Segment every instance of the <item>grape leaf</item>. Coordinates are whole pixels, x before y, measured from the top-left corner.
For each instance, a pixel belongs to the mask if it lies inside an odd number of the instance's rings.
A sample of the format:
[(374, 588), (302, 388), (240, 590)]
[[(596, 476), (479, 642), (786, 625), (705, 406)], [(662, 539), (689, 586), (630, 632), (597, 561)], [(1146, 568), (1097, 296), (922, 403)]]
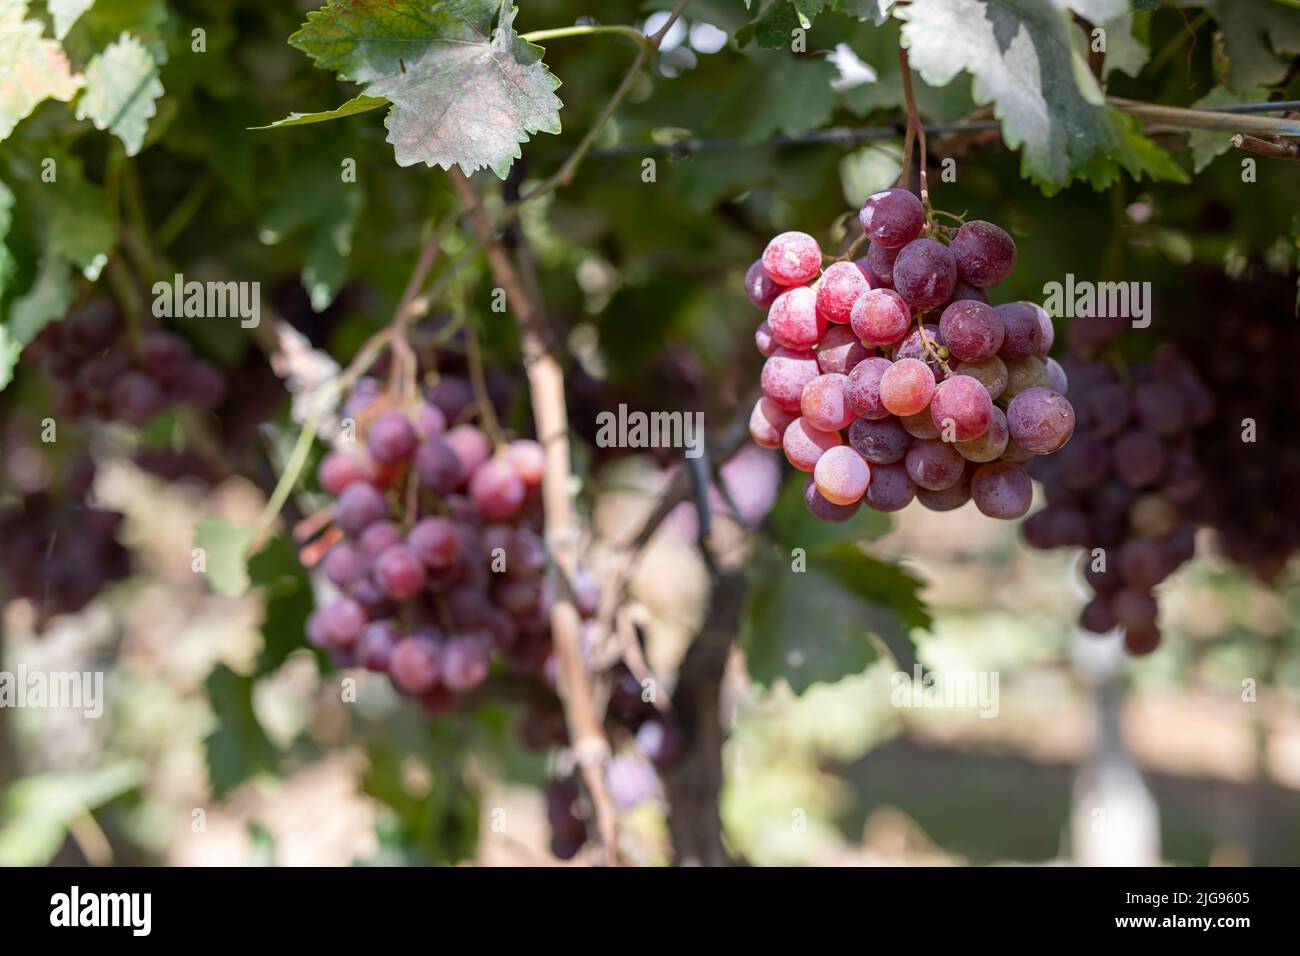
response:
[(71, 281), (69, 263), (59, 255), (47, 254), (42, 258), (38, 272), (30, 288), (12, 304), (7, 317), (8, 336), (21, 347), (27, 344), (51, 321), (65, 314), (74, 297), (74, 290)]
[(61, 41), (65, 38), (75, 22), (94, 4), (95, 0), (49, 0), (48, 8), (53, 20), (55, 36)]
[(1124, 14), (1104, 21), (1099, 25), (1105, 30), (1106, 48), (1103, 59), (1102, 76), (1106, 79), (1115, 69), (1131, 77), (1137, 77), (1148, 62), (1150, 55), (1149, 39), (1150, 29), (1150, 16), (1137, 16), (1130, 14)]
[(264, 590), (264, 615), (261, 627), (264, 645), (258, 661), (257, 674), (265, 674), (278, 668), (293, 651), (303, 647), (306, 620), (315, 605), (310, 580), (302, 566), (292, 545), (282, 536), (277, 536), (248, 561), (248, 568), (251, 581)]
[(16, 125), (46, 99), (70, 101), (81, 85), (81, 77), (73, 74), (67, 58), (58, 42), (43, 37), (43, 26), (39, 21), (26, 19), (27, 0), (0, 0), (0, 142), (8, 137)]
[(16, 780), (0, 797), (0, 866), (43, 866), (48, 864), (63, 844), (68, 826), (84, 814), (100, 807), (136, 788), (145, 780), (145, 767), (134, 761), (121, 761), (90, 770), (40, 774)]
[(716, 120), (718, 127), (738, 134), (747, 142), (763, 142), (778, 133), (797, 137), (828, 123), (834, 111), (836, 96), (831, 84), (837, 75), (836, 69), (825, 60), (799, 58), (786, 53), (756, 53), (747, 68), (739, 72), (726, 91)]
[[(1188, 143), (1193, 157), (1194, 169), (1198, 173), (1216, 158), (1231, 149), (1232, 134), (1208, 130), (1193, 130), (1188, 132)], [(1263, 87), (1254, 87), (1238, 92), (1222, 84), (1213, 88), (1209, 93), (1192, 104), (1194, 108), (1209, 109), (1234, 104), (1267, 101), (1269, 92)]]
[(85, 90), (78, 102), (76, 113), (78, 119), (90, 119), (97, 129), (111, 131), (122, 141), (128, 157), (139, 153), (150, 120), (156, 113), (156, 101), (164, 92), (154, 58), (139, 40), (125, 32), (120, 38), (91, 60), (85, 70)]
[(1287, 75), (1288, 66), (1287, 57), (1300, 53), (1300, 9), (1288, 8), (1272, 0), (1207, 0), (1202, 5), (1213, 13), (1222, 30), (1228, 62), (1228, 85), (1239, 90), (1258, 85), (1267, 86), (1282, 82)]
[(502, 179), (521, 153), (519, 146), (537, 132), (559, 133), (561, 101), (554, 94), (560, 83), (541, 61), (544, 50), (519, 38), (512, 26), (518, 10), (507, 0), (443, 0), (434, 4), (405, 0), (335, 0), (311, 14), (289, 43), (313, 58), (318, 67), (336, 72), (340, 78), (363, 84), (366, 96), (386, 98), (393, 104), (385, 121), (398, 165), (460, 166), (466, 174), (488, 167)]
[(209, 675), (205, 683), (208, 699), (217, 720), (217, 726), (204, 740), (210, 785), (216, 797), (223, 797), (236, 786), (259, 772), (275, 770), (278, 753), (258, 720), (254, 710), (252, 697), (254, 679), (238, 674), (223, 664), (218, 664)]
[(233, 597), (239, 596), (246, 592), (250, 583), (247, 551), (252, 539), (252, 529), (218, 518), (208, 518), (201, 522), (195, 530), (194, 547), (204, 549), (206, 573), (212, 588), (219, 593)]
[(255, 131), (282, 127), (304, 125), (332, 120), (358, 114), (389, 105), (389, 101), (385, 98), (360, 95), (331, 110), (308, 113), (293, 112), (285, 118), (264, 126), (252, 127)]

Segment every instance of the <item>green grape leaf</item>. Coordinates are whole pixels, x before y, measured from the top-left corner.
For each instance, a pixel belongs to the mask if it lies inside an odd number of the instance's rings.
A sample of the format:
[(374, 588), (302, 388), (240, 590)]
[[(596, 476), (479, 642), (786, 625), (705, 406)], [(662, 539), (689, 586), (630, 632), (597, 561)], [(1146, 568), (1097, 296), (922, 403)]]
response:
[(263, 130), (283, 127), (305, 125), (322, 122), (354, 115), (390, 105), (389, 101), (382, 97), (360, 95), (331, 110), (308, 113), (295, 112), (271, 124), (250, 128), (254, 130)]
[(68, 826), (83, 815), (104, 805), (136, 788), (145, 780), (144, 767), (132, 761), (124, 761), (90, 770), (36, 775), (17, 780), (0, 797), (0, 866), (46, 866), (64, 843)]
[(13, 380), (13, 372), (20, 357), (23, 346), (13, 338), (7, 326), (0, 323), (0, 391), (4, 390)]
[(5, 294), (17, 271), (17, 264), (7, 244), (9, 232), (13, 224), (13, 211), (15, 203), (15, 197), (12, 191), (4, 182), (0, 180), (0, 303), (4, 301)]
[(336, 72), (343, 79), (363, 84), (365, 95), (391, 101), (386, 124), (398, 165), (460, 166), (466, 174), (488, 167), (502, 179), (520, 154), (520, 145), (537, 132), (559, 133), (561, 101), (554, 94), (560, 82), (542, 63), (543, 49), (521, 39), (512, 28), (517, 10), (509, 0), (444, 0), (434, 4), (400, 0), (335, 0), (312, 14), (289, 42), (314, 60), (318, 67)]
[(247, 551), (252, 541), (253, 529), (218, 518), (207, 518), (197, 526), (194, 539), (194, 547), (204, 549), (206, 574), (213, 591), (236, 598), (246, 592), (250, 583)]
[(150, 118), (157, 114), (156, 101), (164, 92), (155, 59), (139, 40), (124, 32), (120, 38), (91, 60), (85, 69), (85, 89), (77, 104), (76, 115), (78, 119), (90, 119), (97, 129), (110, 131), (122, 141), (128, 156), (133, 156), (141, 149)]
[(1293, 4), (1285, 4), (1272, 0), (1207, 0), (1202, 5), (1213, 13), (1222, 31), (1228, 62), (1227, 85), (1242, 90), (1252, 86), (1268, 86), (1282, 82), (1287, 76), (1289, 58), (1300, 53), (1300, 10)]
[(264, 591), (264, 615), (261, 627), (263, 646), (256, 671), (260, 675), (277, 669), (292, 652), (303, 647), (306, 621), (314, 606), (314, 599), (309, 577), (301, 564), (291, 543), (282, 536), (277, 536), (248, 561), (248, 570), (252, 583)]
[[(1143, 134), (1140, 121), (1136, 117), (1108, 107), (1119, 138), (1118, 150), (1116, 155), (1119, 162), (1136, 180), (1145, 177), (1182, 183), (1190, 182), (1190, 176), (1174, 159), (1170, 152), (1158, 146)], [(1098, 188), (1105, 183), (1097, 181)]]
[(0, 0), (0, 142), (8, 137), (18, 123), (46, 99), (70, 101), (82, 84), (81, 77), (72, 73), (67, 57), (58, 42), (43, 37), (43, 24), (39, 21), (26, 19), (27, 7), (25, 0)]
[(75, 22), (94, 4), (95, 0), (49, 0), (48, 8), (53, 20), (55, 36), (61, 41), (65, 38)]
[[(861, 24), (845, 40), (854, 54), (874, 71), (876, 79), (843, 88), (839, 93), (843, 105), (860, 118), (880, 109), (906, 107), (899, 54), (901, 23), (892, 18), (881, 25)], [(959, 80), (937, 89), (926, 83), (923, 78), (914, 76), (912, 85), (919, 112), (928, 120), (956, 120), (973, 111), (975, 105), (971, 99), (969, 81)]]
[(807, 553), (846, 541), (864, 541), (879, 538), (889, 530), (892, 522), (887, 514), (864, 508), (847, 521), (837, 524), (824, 522), (809, 511), (804, 502), (803, 491), (807, 476), (799, 472), (786, 480), (779, 498), (771, 514), (771, 520), (780, 547), (787, 552), (794, 548), (802, 548)]
[(216, 720), (216, 726), (204, 740), (210, 787), (217, 797), (223, 797), (237, 786), (258, 773), (275, 770), (278, 755), (275, 747), (260, 724), (253, 707), (254, 678), (238, 674), (223, 664), (218, 664), (209, 675), (205, 683), (208, 699)]
[[(1188, 144), (1192, 154), (1195, 172), (1199, 173), (1216, 158), (1231, 149), (1232, 133), (1207, 130), (1193, 130), (1188, 132)], [(1192, 104), (1194, 108), (1209, 109), (1233, 104), (1268, 101), (1268, 90), (1262, 87), (1252, 87), (1242, 91), (1236, 91), (1224, 85), (1213, 87), (1209, 93)]]
[(753, 56), (745, 69), (739, 71), (724, 94), (717, 118), (717, 124), (751, 143), (762, 142), (777, 134), (799, 136), (826, 125), (834, 112), (836, 96), (831, 84), (837, 75), (835, 68), (825, 60), (799, 58), (786, 53), (763, 52)]
[(1126, 13), (1120, 16), (1105, 20), (1098, 25), (1105, 30), (1106, 48), (1103, 59), (1102, 75), (1104, 79), (1117, 70), (1131, 77), (1137, 77), (1148, 62), (1150, 55), (1149, 37), (1150, 33), (1150, 16), (1140, 16)]
[(42, 258), (38, 272), (30, 288), (21, 296), (15, 299), (9, 310), (6, 322), (10, 338), (21, 347), (25, 347), (49, 322), (64, 315), (73, 301), (75, 291), (72, 284), (70, 266), (66, 259), (54, 254), (47, 254)]

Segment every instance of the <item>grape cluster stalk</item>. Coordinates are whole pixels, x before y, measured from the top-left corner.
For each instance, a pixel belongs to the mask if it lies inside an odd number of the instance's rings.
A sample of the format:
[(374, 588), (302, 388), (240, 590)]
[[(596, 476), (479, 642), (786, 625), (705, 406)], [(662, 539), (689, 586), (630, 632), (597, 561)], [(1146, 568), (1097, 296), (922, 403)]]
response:
[(982, 514), (999, 519), (1017, 519), (1029, 510), (1033, 487), (1024, 462), (1059, 451), (1070, 439), (1076, 423), (1064, 368), (1048, 355), (1055, 336), (1049, 315), (1038, 305), (1021, 301), (991, 306), (987, 294), (1013, 271), (1018, 256), (1014, 241), (1003, 229), (984, 221), (968, 221), (955, 231), (929, 224), (921, 201), (909, 191), (895, 187), (868, 197), (858, 216), (869, 248), (858, 262), (835, 261), (823, 270), (823, 255), (814, 237), (797, 231), (776, 235), (745, 275), (746, 295), (768, 315), (756, 331), (756, 345), (765, 358), (761, 397), (751, 413), (750, 434), (760, 446), (782, 449), (793, 467), (808, 474), (804, 498), (810, 511), (824, 521), (846, 521), (863, 506), (886, 513), (901, 510), (914, 499), (933, 511), (949, 511), (973, 500)]

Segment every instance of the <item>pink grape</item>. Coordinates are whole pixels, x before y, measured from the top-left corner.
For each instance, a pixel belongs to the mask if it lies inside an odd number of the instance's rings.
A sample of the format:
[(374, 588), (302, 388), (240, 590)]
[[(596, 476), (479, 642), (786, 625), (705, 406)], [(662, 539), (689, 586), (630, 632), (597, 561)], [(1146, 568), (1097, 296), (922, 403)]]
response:
[(414, 597), (423, 589), (426, 582), (424, 565), (411, 548), (403, 544), (394, 544), (382, 552), (375, 560), (374, 572), (376, 581), (387, 596), (398, 601), (404, 601)]
[(890, 414), (881, 401), (880, 392), (880, 381), (885, 371), (891, 367), (890, 360), (879, 357), (870, 357), (857, 364), (849, 375), (847, 397), (849, 405), (853, 412), (861, 417), (873, 420), (883, 419)]
[(356, 663), (367, 670), (381, 673), (389, 671), (393, 651), (400, 640), (400, 636), (390, 621), (375, 621), (366, 627), (355, 646)]
[(764, 357), (769, 357), (779, 345), (772, 333), (769, 322), (765, 319), (757, 328), (755, 332), (755, 346)]
[(946, 512), (962, 507), (970, 500), (970, 482), (968, 476), (964, 477), (948, 488), (934, 491), (917, 486), (915, 499), (928, 510), (939, 512)]
[(787, 290), (777, 297), (770, 308), (767, 321), (772, 334), (779, 344), (787, 348), (801, 350), (811, 349), (820, 339), (827, 329), (826, 319), (820, 315), (816, 306), (817, 294), (810, 287), (798, 286)]
[(752, 263), (746, 272), (744, 279), (745, 292), (750, 302), (755, 308), (766, 310), (783, 290), (781, 286), (768, 277), (761, 259)]
[(417, 431), (422, 439), (442, 434), (447, 430), (447, 418), (441, 409), (435, 405), (423, 401), (417, 409)]
[(906, 335), (911, 323), (911, 315), (907, 301), (895, 291), (888, 289), (871, 289), (855, 301), (851, 311), (850, 321), (854, 334), (862, 341), (873, 346), (891, 345), (900, 342)]
[(375, 468), (363, 459), (338, 452), (330, 452), (323, 457), (318, 468), (318, 480), (323, 490), (337, 497), (346, 487), (355, 482), (373, 480)]
[(1002, 359), (994, 356), (981, 362), (958, 362), (950, 364), (954, 374), (970, 376), (980, 382), (989, 394), (990, 398), (996, 401), (1004, 392), (1008, 383), (1008, 369)]
[(463, 479), (463, 466), (461, 460), (448, 442), (442, 437), (434, 436), (423, 441), (417, 446), (414, 461), (414, 469), (421, 484), (440, 494), (447, 494), (459, 487)]
[(849, 443), (872, 465), (892, 464), (902, 460), (913, 439), (897, 418), (892, 416), (876, 421), (858, 418), (850, 426), (848, 436)]
[(1055, 334), (1053, 322), (1049, 313), (1039, 305), (1031, 303), (1039, 319), (1041, 344), (1036, 355), (1041, 358), (1046, 359), (1048, 353), (1054, 344)]
[(1017, 251), (1014, 241), (1004, 230), (986, 221), (976, 220), (961, 225), (952, 241), (951, 250), (961, 277), (973, 286), (987, 288), (996, 285), (1005, 279), (1014, 268), (1017, 260)]
[(1002, 316), (1005, 332), (1003, 342), (997, 354), (1005, 360), (1020, 359), (1036, 355), (1042, 347), (1042, 328), (1034, 304), (1022, 301), (997, 306), (996, 311)]
[(991, 405), (992, 418), (985, 432), (976, 438), (968, 440), (959, 440), (953, 446), (966, 460), (978, 463), (990, 462), (1002, 456), (1006, 448), (1009, 438), (1006, 416), (1002, 410), (996, 406)]
[(892, 270), (899, 248), (890, 249), (874, 243), (870, 243), (867, 254), (863, 260), (859, 260), (860, 267), (864, 266), (873, 287), (893, 288)]
[(1068, 378), (1064, 369), (1054, 358), (1049, 357), (1045, 359), (1048, 387), (1061, 394), (1067, 394), (1069, 386)]
[(928, 407), (936, 390), (933, 374), (924, 362), (910, 358), (905, 358), (891, 364), (882, 374), (879, 385), (881, 402), (891, 414), (902, 416), (914, 415)]
[(446, 433), (445, 439), (462, 465), (462, 483), (490, 456), (491, 447), (487, 437), (479, 428), (467, 424), (456, 426)]
[(337, 587), (346, 590), (358, 579), (363, 572), (361, 556), (356, 547), (346, 541), (340, 541), (330, 549), (322, 565), (326, 578)]
[(1002, 316), (993, 308), (980, 302), (969, 300), (960, 300), (946, 307), (942, 314), (939, 325), (940, 334), (945, 345), (953, 356), (961, 361), (980, 362), (995, 356), (1002, 344), (1005, 332)]
[(805, 386), (801, 399), (801, 415), (807, 423), (823, 431), (837, 431), (846, 427), (855, 419), (855, 412), (848, 406), (847, 393), (849, 379), (847, 375), (836, 373), (818, 375)]
[(864, 233), (873, 244), (886, 248), (895, 249), (905, 246), (919, 235), (924, 225), (925, 213), (920, 199), (909, 191), (899, 188), (892, 188), (874, 194), (865, 201), (860, 211), (859, 218)]
[(390, 464), (408, 459), (416, 449), (417, 437), (410, 419), (403, 413), (395, 410), (382, 413), (371, 424), (367, 433), (367, 446), (375, 459), (384, 464)]
[(853, 517), (860, 509), (861, 501), (856, 501), (848, 505), (836, 505), (826, 499), (818, 489), (811, 475), (806, 480), (804, 488), (804, 497), (805, 505), (812, 514), (822, 521), (833, 523), (841, 523)]
[(389, 672), (393, 683), (402, 692), (414, 695), (426, 693), (438, 683), (443, 650), (436, 641), (429, 638), (412, 636), (400, 640), (390, 653)]
[(1074, 428), (1075, 418), (1072, 406), (1065, 397), (1047, 388), (1035, 387), (1016, 395), (1007, 408), (1007, 417), (1010, 434), (1021, 447), (1036, 454), (1048, 454), (1060, 448), (1069, 440)]
[(833, 325), (828, 328), (816, 351), (818, 366), (822, 373), (839, 373), (847, 375), (862, 360), (871, 356), (872, 352), (861, 344), (855, 332), (850, 328), (843, 325)]
[(468, 690), (483, 683), (487, 676), (489, 663), (490, 643), (480, 635), (456, 637), (450, 640), (443, 649), (441, 665), (442, 682), (449, 688), (456, 691)]
[(545, 450), (539, 442), (531, 439), (517, 439), (510, 442), (507, 448), (507, 457), (526, 486), (530, 488), (541, 487), (545, 469)]
[(881, 512), (893, 512), (901, 510), (914, 499), (917, 491), (916, 487), (908, 475), (905, 465), (901, 463), (872, 465), (871, 481), (862, 500), (868, 507)]
[(932, 491), (939, 491), (952, 486), (961, 479), (965, 469), (965, 460), (947, 443), (932, 439), (922, 439), (914, 442), (905, 456), (906, 469), (910, 478), (920, 488)]
[(387, 513), (387, 504), (382, 492), (370, 484), (357, 482), (349, 485), (336, 499), (334, 514), (335, 524), (347, 534), (356, 536), (368, 525), (385, 517)]
[(366, 623), (366, 614), (360, 603), (349, 597), (340, 597), (320, 609), (319, 626), (320, 634), (326, 646), (333, 648), (345, 648), (350, 646), (360, 635)]
[(407, 536), (407, 542), (411, 550), (431, 571), (443, 571), (454, 566), (459, 558), (460, 541), (453, 524), (447, 519), (440, 517), (423, 518), (413, 526)]
[(1027, 473), (1022, 465), (1010, 462), (993, 462), (978, 466), (971, 476), (971, 496), (979, 510), (987, 516), (1007, 520), (1020, 517), (1028, 511), (1032, 500), (1032, 484)]
[(978, 438), (988, 430), (993, 418), (993, 403), (984, 387), (972, 377), (961, 375), (947, 379), (935, 388), (930, 406), (931, 414), (943, 437), (955, 441), (968, 441)]
[(763, 393), (781, 408), (795, 412), (799, 411), (802, 392), (807, 384), (820, 373), (815, 355), (811, 352), (795, 351), (779, 346), (766, 361), (762, 369), (761, 382)]
[(787, 427), (798, 415), (780, 407), (768, 397), (763, 396), (756, 403), (750, 417), (750, 434), (754, 441), (762, 447), (775, 449), (782, 447), (782, 438)]
[(821, 272), (821, 250), (815, 239), (806, 233), (790, 231), (775, 236), (766, 247), (761, 259), (764, 271), (771, 280), (781, 286), (798, 286), (809, 282)]
[(872, 479), (872, 469), (857, 451), (846, 445), (837, 445), (826, 450), (816, 462), (814, 470), (814, 480), (820, 493), (833, 504), (848, 505), (861, 499)]
[(915, 239), (903, 248), (895, 261), (892, 273), (895, 290), (915, 309), (926, 310), (938, 307), (947, 301), (955, 286), (957, 275), (955, 262), (949, 249), (935, 239)]
[(828, 449), (840, 445), (841, 439), (838, 433), (824, 431), (811, 426), (801, 418), (796, 418), (785, 430), (782, 441), (784, 451), (788, 461), (797, 469), (812, 473), (818, 460)]
[(369, 524), (356, 539), (361, 554), (365, 557), (371, 559), (375, 558), (390, 546), (399, 543), (402, 539), (401, 529), (396, 522), (388, 520), (379, 520)]
[(817, 285), (815, 296), (817, 312), (829, 323), (847, 324), (850, 320), (851, 311), (857, 300), (871, 288), (867, 278), (857, 266), (848, 262), (835, 262), (826, 269)]
[(485, 519), (491, 521), (504, 521), (517, 515), (524, 501), (526, 490), (525, 484), (507, 457), (495, 457), (483, 463), (474, 471), (469, 484), (469, 496)]

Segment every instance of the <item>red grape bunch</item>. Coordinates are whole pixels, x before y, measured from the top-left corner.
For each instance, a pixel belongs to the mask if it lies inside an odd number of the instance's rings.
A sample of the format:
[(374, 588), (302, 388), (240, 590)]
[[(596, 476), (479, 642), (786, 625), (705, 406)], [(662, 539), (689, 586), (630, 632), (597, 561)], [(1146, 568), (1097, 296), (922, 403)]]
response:
[(1204, 475), (1197, 463), (1195, 431), (1209, 421), (1214, 411), (1213, 397), (1184, 358), (1170, 346), (1161, 346), (1152, 361), (1129, 365), (1122, 380), (1109, 365), (1066, 358), (1071, 398), (1079, 412), (1079, 429), (1059, 455), (1034, 461), (1029, 469), (1045, 488), (1047, 507), (1028, 518), (1022, 529), (1026, 542), (1037, 548), (1084, 547), (1083, 575), (1095, 594), (1080, 614), (1080, 625), (1090, 632), (1105, 633), (1122, 626), (1126, 648), (1133, 654), (1150, 653), (1159, 644), (1158, 605), (1152, 590), (1194, 554), (1194, 507), (1204, 486)]
[(185, 340), (165, 331), (147, 330), (131, 335), (112, 301), (105, 299), (93, 299), (73, 308), (62, 321), (47, 325), (34, 340), (28, 353), (39, 356), (56, 383), (55, 414), (73, 420), (92, 417), (104, 420), (118, 420), (142, 427), (170, 406), (187, 402), (202, 408), (216, 407), (226, 394), (225, 376), (215, 364), (194, 356)]
[(836, 261), (824, 269), (819, 244), (808, 234), (790, 231), (774, 237), (745, 275), (750, 302), (769, 313), (756, 332), (756, 344), (766, 359), (762, 372), (763, 395), (751, 413), (750, 434), (762, 447), (782, 448), (792, 466), (809, 474), (804, 496), (810, 511), (825, 521), (844, 521), (864, 505), (879, 511), (898, 511), (915, 499), (931, 510), (948, 511), (972, 500), (986, 516), (1011, 520), (1028, 512), (1032, 484), (1023, 462), (1058, 451), (1070, 438), (1075, 424), (1064, 371), (1048, 354), (1055, 334), (1047, 312), (1027, 301), (990, 306), (987, 291), (1005, 279), (1016, 265), (1016, 243), (992, 223), (971, 220), (955, 230), (929, 225), (920, 199), (897, 187), (870, 196), (859, 214), (869, 249), (858, 262)]
[[(545, 678), (551, 653), (549, 591), (544, 576), (547, 560), (540, 533), (543, 450), (535, 440), (516, 440), (494, 447), (487, 433), (468, 420), (451, 425), (436, 391), (412, 409), (392, 407), (377, 382), (362, 379), (345, 404), (344, 415), (358, 420), (363, 441), (329, 452), (318, 466), (321, 488), (335, 497), (332, 514), (334, 544), (324, 556), (322, 570), (339, 594), (308, 618), (309, 642), (332, 653), (336, 663), (387, 673), (399, 692), (419, 699), (432, 714), (453, 708), (457, 695), (483, 684), (496, 655), (515, 671)], [(589, 616), (595, 612), (595, 596), (578, 584), (580, 610)], [(441, 402), (461, 417), (475, 409), (457, 400)]]

